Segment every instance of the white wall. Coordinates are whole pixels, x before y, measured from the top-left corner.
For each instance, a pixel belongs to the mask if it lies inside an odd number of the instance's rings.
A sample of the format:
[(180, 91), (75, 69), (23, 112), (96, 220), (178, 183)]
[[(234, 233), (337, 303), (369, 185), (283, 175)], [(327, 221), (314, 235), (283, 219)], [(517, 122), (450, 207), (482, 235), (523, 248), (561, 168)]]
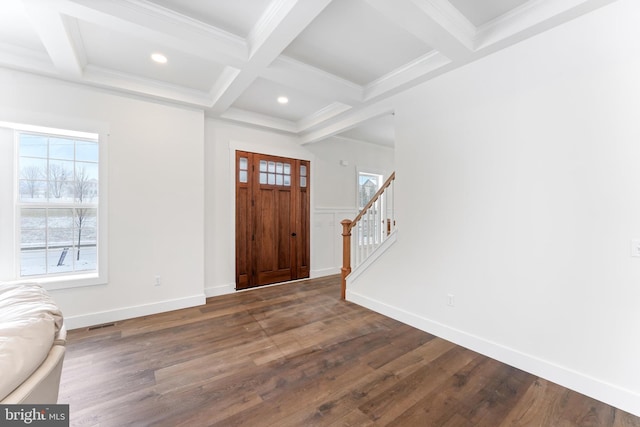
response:
[[(341, 262), (337, 249), (341, 240), (338, 223), (343, 217), (352, 215), (355, 207), (356, 168), (386, 172), (392, 168), (392, 150), (356, 141), (333, 139), (307, 146), (300, 146), (292, 136), (245, 127), (205, 118), (204, 112), (0, 68), (0, 121), (10, 121), (58, 128), (108, 133), (108, 283), (103, 285), (54, 290), (52, 294), (62, 308), (69, 328), (81, 327), (204, 303), (204, 297), (231, 292), (235, 289), (234, 150), (244, 150), (311, 160), (312, 224), (311, 277), (337, 273)], [(0, 149), (3, 154), (0, 191), (0, 226), (4, 229), (10, 228), (12, 195), (5, 191), (12, 186), (12, 148), (4, 144)], [(12, 242), (3, 234), (0, 249), (3, 259), (12, 255)], [(12, 280), (10, 271), (0, 269), (0, 280)], [(155, 275), (161, 276), (161, 286), (154, 286)], [(349, 161), (349, 167), (340, 166), (340, 159)]]
[[(335, 248), (341, 244), (339, 221), (353, 214), (355, 206), (356, 182), (356, 167), (386, 171), (392, 167), (393, 150), (362, 142), (334, 138), (318, 143), (302, 146), (292, 136), (238, 125), (208, 118), (205, 123), (206, 201), (206, 254), (205, 271), (206, 282), (205, 291), (208, 297), (233, 292), (235, 287), (235, 151), (240, 150), (311, 160), (311, 277), (338, 273), (341, 261)], [(340, 160), (348, 160), (349, 167), (340, 166)]]
[(5, 262), (0, 262), (0, 280), (9, 278), (13, 278), (15, 269), (14, 230), (14, 194), (1, 183), (11, 183), (13, 186), (14, 176), (14, 165), (15, 161), (14, 150), (14, 132), (10, 129), (0, 127), (0, 260), (5, 260)]
[[(204, 119), (203, 112), (136, 99), (100, 90), (8, 70), (0, 69), (0, 120), (28, 122), (32, 124), (86, 131), (105, 128), (108, 132), (108, 284), (52, 291), (53, 296), (62, 308), (70, 328), (83, 326), (203, 303), (204, 297)], [(154, 287), (155, 275), (161, 275), (161, 286)]]
[[(637, 24), (640, 6), (636, 0), (621, 0), (574, 21), (436, 79), (398, 97), (396, 104), (396, 202), (399, 233), (397, 242), (374, 266), (349, 285), (348, 298), (461, 344), (631, 412), (640, 415), (640, 339), (640, 258), (630, 257), (630, 240), (640, 236), (640, 28)], [(455, 307), (447, 306), (447, 294), (455, 295)]]
[[(314, 196), (316, 203), (312, 225), (313, 229), (314, 246), (312, 268), (316, 275), (338, 274), (342, 265), (342, 227), (339, 223), (345, 219), (353, 219), (357, 214), (357, 172), (370, 172), (384, 175), (385, 179), (394, 171), (394, 149), (350, 139), (333, 137), (319, 143), (306, 145), (308, 149), (315, 154), (315, 191)], [(343, 160), (347, 165), (340, 164)]]
[[(316, 155), (316, 169), (319, 173), (315, 189), (315, 195), (318, 207), (347, 209), (352, 210), (357, 207), (357, 188), (356, 181), (358, 172), (369, 172), (381, 174), (387, 177), (394, 171), (394, 148), (362, 142), (352, 139), (333, 137), (319, 143), (305, 145), (309, 150)], [(355, 185), (344, 185), (352, 181)], [(342, 166), (341, 161), (347, 163)]]

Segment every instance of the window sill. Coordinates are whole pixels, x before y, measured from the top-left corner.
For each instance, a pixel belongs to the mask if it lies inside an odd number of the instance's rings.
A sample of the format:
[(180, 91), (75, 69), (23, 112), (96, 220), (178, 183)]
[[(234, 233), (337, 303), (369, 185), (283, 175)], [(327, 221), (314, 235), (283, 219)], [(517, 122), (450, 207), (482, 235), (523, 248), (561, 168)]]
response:
[(73, 288), (99, 285), (103, 285), (107, 283), (106, 277), (102, 277), (97, 273), (92, 273), (88, 274), (81, 274), (65, 276), (24, 278), (9, 282), (10, 283), (33, 283), (33, 282), (41, 284), (46, 290), (59, 290)]

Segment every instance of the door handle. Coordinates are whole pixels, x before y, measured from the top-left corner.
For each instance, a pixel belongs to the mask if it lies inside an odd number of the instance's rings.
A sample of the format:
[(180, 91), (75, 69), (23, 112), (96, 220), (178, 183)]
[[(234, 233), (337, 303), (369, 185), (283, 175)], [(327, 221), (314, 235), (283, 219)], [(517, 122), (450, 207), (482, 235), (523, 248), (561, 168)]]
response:
[(298, 235), (294, 232), (292, 233), (291, 234), (292, 237), (296, 237)]

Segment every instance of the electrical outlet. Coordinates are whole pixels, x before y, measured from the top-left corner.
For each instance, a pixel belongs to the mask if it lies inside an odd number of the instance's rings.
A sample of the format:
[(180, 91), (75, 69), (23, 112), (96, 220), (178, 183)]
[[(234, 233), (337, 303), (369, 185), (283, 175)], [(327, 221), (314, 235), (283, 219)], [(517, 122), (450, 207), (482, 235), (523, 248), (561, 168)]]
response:
[(453, 307), (455, 306), (455, 296), (452, 294), (447, 294), (447, 305)]
[(155, 279), (154, 285), (156, 286), (160, 286), (161, 284), (161, 278), (158, 274), (157, 276), (156, 274)]

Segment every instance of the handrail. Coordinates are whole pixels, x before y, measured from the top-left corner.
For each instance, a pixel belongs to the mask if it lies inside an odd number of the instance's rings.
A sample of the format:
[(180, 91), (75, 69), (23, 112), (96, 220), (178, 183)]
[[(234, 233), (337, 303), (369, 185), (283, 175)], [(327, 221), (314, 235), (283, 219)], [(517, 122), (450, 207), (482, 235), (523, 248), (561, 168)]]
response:
[(353, 227), (357, 222), (361, 220), (365, 213), (367, 211), (371, 208), (378, 199), (391, 184), (395, 179), (395, 172), (393, 172), (377, 192), (373, 195), (371, 199), (360, 212), (351, 223), (352, 223), (351, 227)]
[[(394, 171), (371, 199), (353, 220), (347, 219), (340, 222), (343, 227), (343, 265), (341, 269), (341, 298), (346, 299), (346, 278), (351, 272), (351, 257), (352, 251), (351, 238), (354, 227), (357, 238), (357, 244), (353, 247), (354, 251), (356, 266), (363, 261), (363, 256), (369, 256), (376, 248), (382, 244), (395, 228), (394, 206), (393, 199), (393, 186), (395, 177)], [(366, 226), (361, 223), (366, 222)]]

